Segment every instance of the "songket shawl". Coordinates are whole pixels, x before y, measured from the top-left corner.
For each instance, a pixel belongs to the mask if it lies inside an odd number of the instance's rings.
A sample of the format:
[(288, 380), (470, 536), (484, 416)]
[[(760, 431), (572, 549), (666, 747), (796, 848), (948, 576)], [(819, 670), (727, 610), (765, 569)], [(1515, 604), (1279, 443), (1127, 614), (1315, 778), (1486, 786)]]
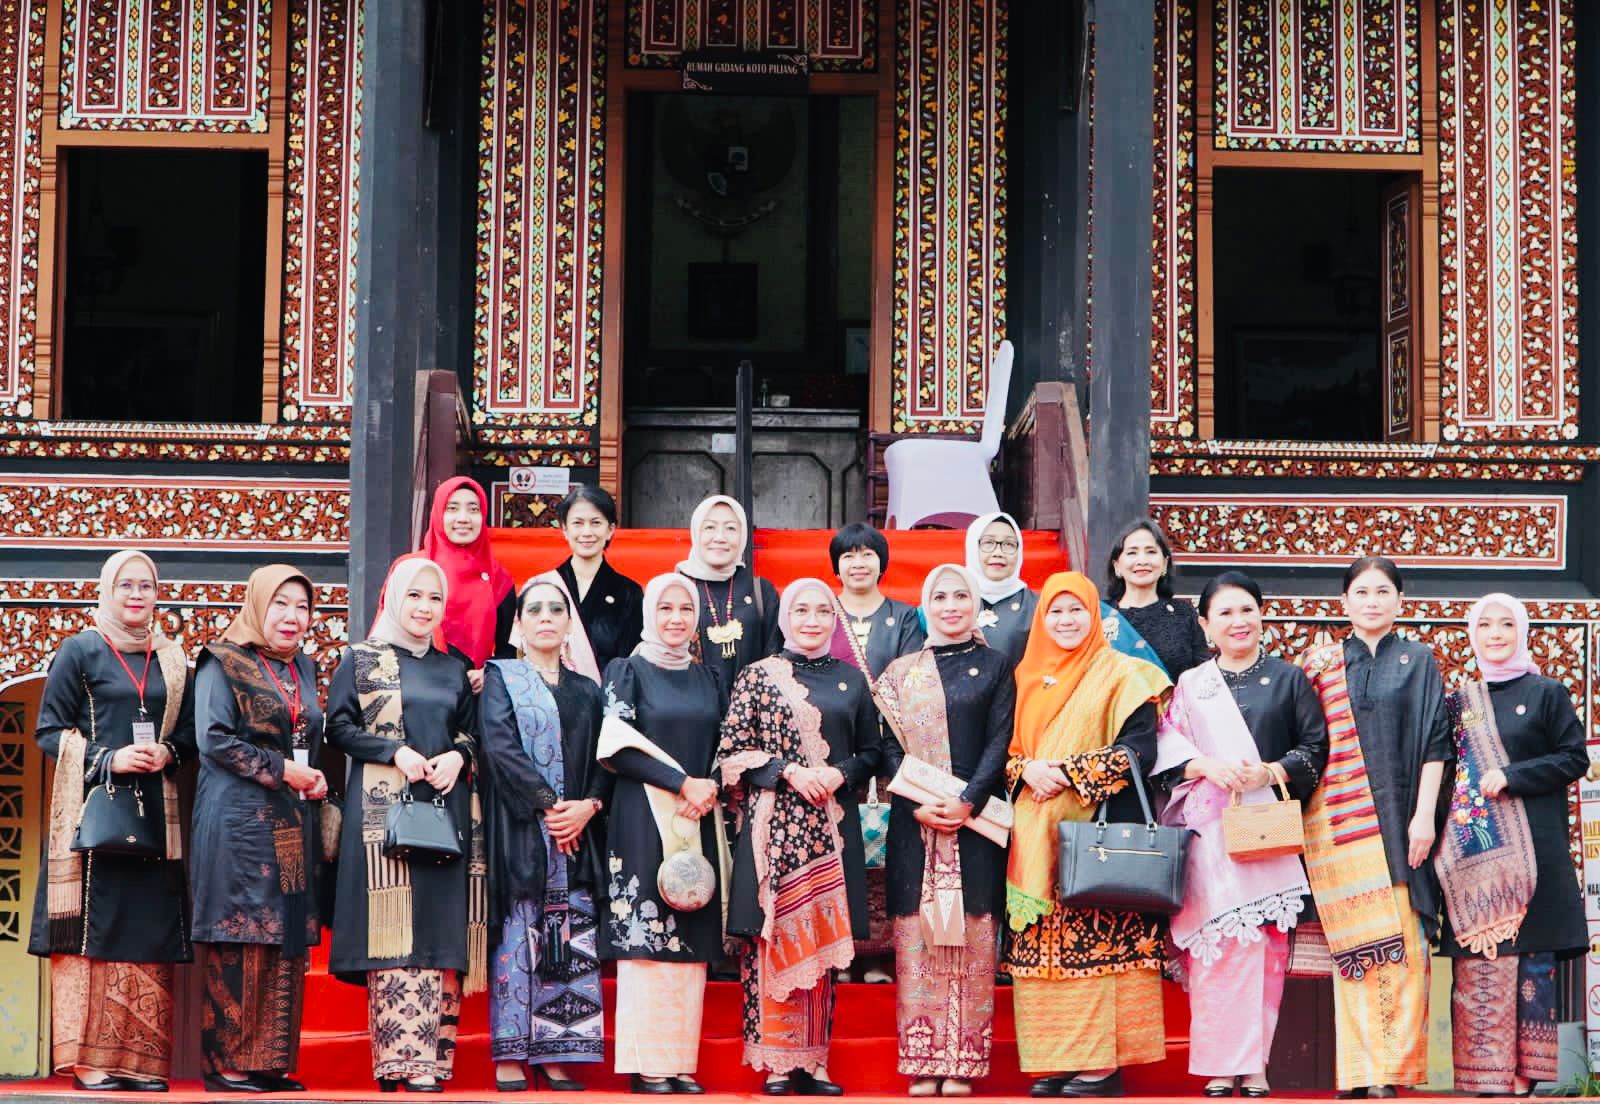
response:
[(1114, 604), (1102, 601), (1101, 606), (1102, 629), (1106, 639), (1112, 648), (1124, 655), (1150, 663), (1170, 678), (1170, 673), (1156, 651)]
[(854, 948), (839, 826), (844, 811), (833, 796), (819, 809), (786, 784), (764, 789), (746, 783), (745, 775), (777, 761), (813, 768), (827, 766), (829, 746), (823, 734), (821, 711), (808, 701), (807, 690), (795, 679), (790, 661), (780, 656), (759, 661), (743, 670), (736, 681), (722, 730), (716, 758), (727, 800), (743, 815), (742, 831), (751, 832), (759, 903), (763, 917), (759, 951), (764, 956), (760, 977), (770, 999), (781, 1001), (793, 992), (812, 988), (833, 970), (846, 968), (853, 959)]
[[(374, 959), (405, 958), (414, 949), (414, 902), (408, 861), (390, 858), (383, 853), (387, 810), (400, 796), (406, 778), (393, 764), (364, 763), (363, 789), (360, 797), (363, 852), (367, 867), (368, 913), (367, 952)], [(369, 734), (401, 744), (405, 741), (399, 664), (395, 646), (376, 638), (351, 646), (356, 693)], [(479, 798), (472, 793), (468, 888), (468, 971), (463, 983), (463, 993), (472, 994), (487, 989), (487, 854)]]
[[(1259, 929), (1270, 922), (1283, 932), (1293, 927), (1309, 888), (1299, 857), (1293, 855), (1239, 862), (1228, 854), (1222, 831), (1222, 813), (1231, 803), (1231, 793), (1203, 778), (1186, 781), (1175, 787), (1160, 820), (1166, 824), (1194, 830), (1188, 854), (1188, 870), (1183, 908), (1170, 921), (1173, 944), (1208, 964), (1217, 961), (1228, 938), (1243, 944), (1260, 939)], [(1159, 731), (1156, 773), (1161, 774), (1202, 755), (1231, 763), (1259, 763), (1262, 756), (1215, 660), (1181, 674), (1164, 713)], [(1278, 799), (1271, 786), (1243, 794), (1241, 804), (1266, 804)]]
[(1537, 886), (1537, 866), (1530, 823), (1523, 799), (1504, 792), (1495, 800), (1483, 797), (1480, 780), (1490, 771), (1505, 768), (1511, 761), (1498, 731), (1488, 683), (1477, 680), (1452, 694), (1457, 762), (1455, 783), (1440, 851), (1434, 861), (1457, 943), (1471, 952), (1493, 959), (1501, 942), (1516, 939)]
[(1300, 660), (1328, 720), (1329, 755), (1322, 785), (1313, 793), (1304, 815), (1307, 872), (1332, 957), (1342, 977), (1360, 981), (1369, 970), (1405, 960), (1402, 920), (1393, 892), (1375, 804), (1348, 691), (1342, 643), (1316, 646)]

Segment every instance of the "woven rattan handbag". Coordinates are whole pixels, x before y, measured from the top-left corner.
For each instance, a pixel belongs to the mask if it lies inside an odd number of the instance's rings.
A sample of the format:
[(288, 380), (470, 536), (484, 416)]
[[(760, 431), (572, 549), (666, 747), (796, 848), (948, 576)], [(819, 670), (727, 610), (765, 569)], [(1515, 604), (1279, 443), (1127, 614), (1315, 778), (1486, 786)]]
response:
[(1268, 767), (1282, 800), (1245, 805), (1240, 803), (1240, 794), (1234, 793), (1230, 806), (1221, 813), (1225, 848), (1230, 857), (1237, 861), (1251, 861), (1304, 853), (1305, 848), (1302, 804), (1289, 796), (1284, 778), (1278, 770)]

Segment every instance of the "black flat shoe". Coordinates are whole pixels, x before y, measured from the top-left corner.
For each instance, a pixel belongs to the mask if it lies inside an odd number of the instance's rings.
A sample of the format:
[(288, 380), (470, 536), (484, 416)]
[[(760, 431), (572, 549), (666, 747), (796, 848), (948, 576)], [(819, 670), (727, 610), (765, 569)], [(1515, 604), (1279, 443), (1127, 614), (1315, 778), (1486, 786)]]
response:
[(83, 1082), (75, 1072), (72, 1077), (73, 1088), (80, 1091), (94, 1092), (117, 1091), (124, 1091), (124, 1083), (119, 1079), (108, 1074), (104, 1080), (93, 1083)]
[(1228, 1098), (1234, 1095), (1235, 1087), (1231, 1081), (1221, 1084), (1208, 1084), (1202, 1088), (1202, 1096), (1209, 1098)]
[(1059, 1075), (1036, 1078), (1030, 1089), (1030, 1096), (1038, 1098), (1059, 1096), (1067, 1078)]
[(1368, 1099), (1368, 1090), (1365, 1086), (1360, 1088), (1340, 1091), (1336, 1093), (1336, 1099)]
[(158, 1079), (133, 1079), (124, 1077), (119, 1079), (126, 1090), (136, 1092), (155, 1092), (159, 1093), (169, 1091), (168, 1081)]
[(1270, 1096), (1272, 1091), (1270, 1087), (1260, 1086), (1241, 1086), (1240, 1091), (1240, 1095), (1247, 1098), (1260, 1099), (1265, 1098)]
[(1119, 1069), (1103, 1078), (1087, 1079), (1080, 1077), (1073, 1077), (1062, 1086), (1060, 1095), (1068, 1097), (1119, 1097), (1125, 1094)]
[(437, 1080), (429, 1084), (415, 1084), (408, 1080), (403, 1080), (400, 1084), (401, 1089), (406, 1092), (423, 1093), (444, 1093), (444, 1086)]
[(680, 1076), (667, 1079), (672, 1092), (679, 1094), (699, 1095), (705, 1093), (705, 1089), (691, 1076)]
[(763, 1095), (774, 1096), (787, 1096), (792, 1094), (793, 1087), (789, 1078), (780, 1078), (763, 1081), (762, 1090)]
[(1394, 1087), (1385, 1085), (1368, 1088), (1367, 1099), (1388, 1099), (1395, 1098), (1399, 1095)]
[(394, 1093), (397, 1089), (398, 1083), (398, 1079), (383, 1078), (379, 1077), (376, 1081), (379, 1091), (385, 1093)]
[(267, 1091), (275, 1093), (300, 1092), (306, 1091), (304, 1084), (297, 1080), (288, 1076), (261, 1072), (249, 1074), (252, 1079), (265, 1086)]
[(664, 1095), (671, 1094), (675, 1091), (670, 1079), (656, 1080), (650, 1080), (638, 1074), (632, 1074), (630, 1080), (630, 1092), (637, 1094)]
[(205, 1090), (215, 1092), (238, 1093), (250, 1093), (257, 1094), (270, 1091), (265, 1085), (248, 1076), (236, 1079), (217, 1073), (205, 1073), (202, 1078)]
[(551, 1091), (564, 1092), (581, 1092), (586, 1090), (586, 1085), (581, 1082), (565, 1078), (553, 1078), (544, 1067), (536, 1065), (530, 1067), (536, 1089), (541, 1078)]
[(796, 1094), (804, 1096), (821, 1096), (834, 1097), (844, 1095), (844, 1088), (831, 1080), (820, 1079), (808, 1072), (796, 1070), (789, 1075)]

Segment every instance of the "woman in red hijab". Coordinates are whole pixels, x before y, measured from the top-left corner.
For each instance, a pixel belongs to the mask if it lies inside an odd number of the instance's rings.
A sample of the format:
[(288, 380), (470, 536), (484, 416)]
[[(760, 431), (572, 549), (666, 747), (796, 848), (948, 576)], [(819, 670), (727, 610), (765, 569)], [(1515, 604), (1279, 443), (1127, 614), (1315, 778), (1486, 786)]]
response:
[(433, 561), (445, 571), (447, 600), (443, 621), (435, 633), (435, 645), (442, 650), (455, 650), (470, 662), (469, 678), (474, 692), (481, 692), (484, 664), (491, 658), (516, 658), (508, 639), (516, 617), (513, 582), (509, 573), (493, 558), (485, 521), (488, 504), (486, 492), (474, 479), (459, 475), (443, 482), (433, 496), (429, 527), (419, 550), (411, 555)]

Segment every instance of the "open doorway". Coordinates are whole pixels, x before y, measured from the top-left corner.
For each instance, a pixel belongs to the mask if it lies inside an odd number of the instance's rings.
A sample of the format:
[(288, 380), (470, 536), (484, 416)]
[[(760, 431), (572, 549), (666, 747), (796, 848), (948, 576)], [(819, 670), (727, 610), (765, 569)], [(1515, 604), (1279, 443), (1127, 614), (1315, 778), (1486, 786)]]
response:
[(875, 198), (876, 100), (873, 96), (735, 96), (688, 92), (636, 92), (627, 102), (627, 212), (623, 364), (625, 510), (632, 525), (681, 525), (700, 496), (733, 487), (731, 438), (739, 364), (751, 363), (755, 409), (755, 506), (762, 525), (817, 527), (837, 525), (861, 499), (860, 440), (869, 402)]
[(1333, 170), (1218, 169), (1215, 174), (1213, 200), (1213, 282), (1216, 435), (1221, 438), (1356, 441), (1408, 440), (1414, 436), (1416, 320), (1414, 228), (1417, 206), (1410, 198), (1417, 182), (1413, 174)]

